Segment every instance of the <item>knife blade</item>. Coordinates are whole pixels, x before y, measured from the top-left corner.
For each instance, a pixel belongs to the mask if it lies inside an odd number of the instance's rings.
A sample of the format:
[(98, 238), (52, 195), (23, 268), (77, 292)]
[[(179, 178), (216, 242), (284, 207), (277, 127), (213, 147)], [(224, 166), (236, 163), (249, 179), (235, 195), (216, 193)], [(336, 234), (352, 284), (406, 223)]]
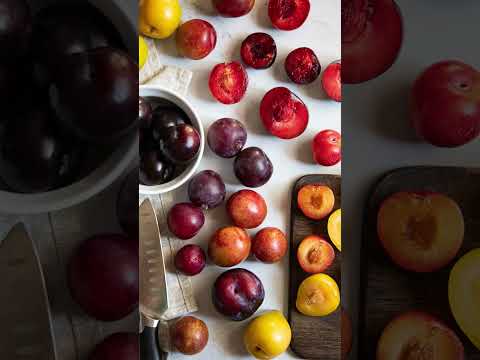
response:
[(156, 328), (161, 315), (168, 309), (168, 291), (166, 279), (166, 274), (159, 228), (155, 211), (150, 200), (147, 198), (141, 203), (139, 211), (140, 237), (140, 311), (143, 317), (142, 322), (145, 326), (140, 336), (141, 358), (147, 360), (153, 360), (160, 359), (160, 355), (166, 356), (160, 353), (156, 337)]
[(0, 245), (0, 273), (2, 277), (2, 289), (0, 293), (0, 347), (3, 359), (14, 359), (51, 360), (57, 358), (55, 343), (53, 335), (53, 326), (45, 282), (37, 251), (23, 224), (20, 223), (14, 226)]

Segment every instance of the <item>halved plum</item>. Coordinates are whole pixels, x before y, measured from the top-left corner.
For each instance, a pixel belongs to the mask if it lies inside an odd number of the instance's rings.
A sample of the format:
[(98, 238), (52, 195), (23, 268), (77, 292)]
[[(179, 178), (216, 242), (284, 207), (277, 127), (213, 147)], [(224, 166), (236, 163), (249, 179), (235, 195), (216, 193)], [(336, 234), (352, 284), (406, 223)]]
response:
[(419, 311), (408, 311), (397, 316), (386, 326), (381, 335), (377, 345), (377, 349), (376, 360), (404, 359), (413, 359), (464, 360), (464, 348), (462, 343), (454, 332), (446, 325), (442, 321), (427, 313)]
[(309, 84), (316, 80), (320, 74), (321, 70), (321, 65), (314, 51), (306, 47), (294, 49), (287, 57), (284, 65), (287, 74), (290, 79), (297, 84)]
[(242, 42), (241, 49), (241, 56), (244, 63), (255, 69), (265, 69), (271, 67), (276, 58), (277, 52), (277, 48), (274, 39), (269, 34), (258, 32), (250, 35)]
[(209, 82), (209, 87), (212, 94), (218, 101), (224, 104), (234, 104), (240, 102), (247, 90), (248, 84), (248, 75), (243, 66), (239, 62), (233, 61), (234, 62), (217, 64), (213, 69), (210, 75)]
[(320, 273), (329, 268), (335, 258), (335, 251), (328, 241), (317, 235), (310, 235), (303, 239), (299, 245), (297, 251), (297, 259), (302, 269), (308, 273)]
[(278, 87), (268, 91), (262, 100), (260, 108), (260, 115), (264, 125), (269, 132), (273, 135), (283, 139), (290, 139), (295, 138), (302, 134), (307, 127), (309, 118), (308, 108), (302, 100), (288, 89), (284, 87)]
[(403, 22), (400, 10), (394, 0), (378, 0), (374, 1), (364, 0), (343, 0), (342, 5), (341, 17), (342, 33), (342, 60), (345, 65), (342, 70), (342, 78), (345, 84), (361, 83), (372, 79), (380, 75), (389, 69), (398, 57), (403, 41)]
[(464, 234), (464, 220), (461, 209), (455, 201), (444, 194), (427, 192), (399, 192), (391, 195), (383, 202), (379, 209), (377, 221), (377, 233), (381, 244), (394, 263), (407, 270), (418, 272), (433, 272), (445, 266), (454, 259), (462, 245)]
[(337, 102), (341, 102), (341, 92), (342, 88), (341, 79), (341, 61), (335, 61), (328, 65), (323, 74), (322, 79), (322, 86), (325, 92), (329, 98)]
[(304, 215), (313, 220), (320, 220), (326, 217), (332, 212), (335, 202), (335, 196), (332, 190), (327, 186), (320, 184), (306, 184), (299, 190), (297, 199), (298, 207), (300, 208)]
[(306, 20), (310, 11), (310, 4), (309, 0), (269, 0), (268, 9), (268, 13), (272, 23), (277, 29), (288, 31), (298, 29)]
[(480, 247), (470, 251), (461, 257), (453, 267), (450, 273), (448, 288), (448, 295), (451, 311), (457, 323), (461, 329), (476, 347), (480, 350), (480, 329), (478, 325), (480, 322), (480, 308), (478, 305), (478, 300), (480, 296), (479, 266), (480, 262)]

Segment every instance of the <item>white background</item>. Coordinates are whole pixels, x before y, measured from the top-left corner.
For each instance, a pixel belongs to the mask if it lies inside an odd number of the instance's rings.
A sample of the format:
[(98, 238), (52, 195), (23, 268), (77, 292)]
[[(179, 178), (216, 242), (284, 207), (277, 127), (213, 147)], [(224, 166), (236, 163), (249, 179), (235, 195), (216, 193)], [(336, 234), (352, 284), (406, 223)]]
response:
[[(253, 11), (244, 17), (233, 19), (217, 16), (211, 7), (209, 0), (181, 0), (184, 21), (195, 18), (200, 18), (211, 22), (217, 31), (218, 40), (215, 51), (203, 60), (195, 61), (178, 57), (173, 38), (161, 42), (162, 62), (192, 70), (194, 74), (188, 98), (198, 112), (206, 130), (214, 120), (224, 117), (233, 117), (244, 123), (248, 131), (248, 146), (258, 146), (266, 152), (274, 164), (274, 174), (270, 182), (256, 190), (266, 198), (269, 212), (263, 226), (276, 226), (288, 233), (290, 210), (290, 192), (295, 180), (304, 175), (314, 173), (325, 173), (340, 174), (340, 165), (328, 168), (321, 167), (313, 163), (310, 147), (314, 134), (325, 129), (341, 130), (341, 105), (326, 99), (321, 88), (320, 78), (311, 85), (299, 86), (289, 82), (283, 68), (284, 59), (291, 50), (304, 46), (312, 48), (317, 55), (324, 69), (331, 62), (340, 58), (341, 50), (340, 35), (340, 0), (311, 0), (311, 13), (305, 24), (298, 30), (289, 33), (272, 29), (267, 13), (267, 0), (257, 0)], [(277, 43), (278, 55), (275, 64), (268, 70), (248, 70), (250, 82), (246, 97), (238, 104), (229, 106), (218, 103), (211, 97), (208, 87), (209, 73), (215, 64), (233, 60), (240, 60), (239, 51), (242, 40), (252, 32), (266, 32), (272, 35)], [(224, 270), (210, 263), (203, 272), (192, 279), (196, 298), (200, 309), (196, 315), (207, 323), (210, 333), (208, 348), (191, 359), (240, 359), (249, 357), (244, 348), (242, 339), (244, 329), (248, 322), (231, 322), (214, 311), (210, 296), (211, 288), (215, 278)], [(286, 86), (302, 98), (309, 108), (310, 122), (307, 131), (299, 138), (287, 141), (272, 137), (265, 131), (258, 115), (260, 101), (266, 92), (275, 86)], [(278, 309), (287, 314), (288, 298), (288, 255), (282, 262), (272, 265), (266, 265), (250, 259), (240, 265), (254, 272), (263, 282), (266, 292), (265, 300), (257, 314), (265, 310)], [(200, 169), (211, 169), (220, 173), (227, 185), (227, 196), (242, 188), (233, 173), (233, 161), (219, 158), (207, 148)], [(224, 205), (207, 213), (205, 225), (198, 236), (189, 242), (198, 244), (206, 250), (209, 237), (218, 228), (229, 224)], [(178, 201), (186, 199), (185, 186), (177, 194)], [(286, 353), (278, 359), (292, 358), (294, 354)], [(184, 358), (179, 354), (171, 354), (171, 359)]]

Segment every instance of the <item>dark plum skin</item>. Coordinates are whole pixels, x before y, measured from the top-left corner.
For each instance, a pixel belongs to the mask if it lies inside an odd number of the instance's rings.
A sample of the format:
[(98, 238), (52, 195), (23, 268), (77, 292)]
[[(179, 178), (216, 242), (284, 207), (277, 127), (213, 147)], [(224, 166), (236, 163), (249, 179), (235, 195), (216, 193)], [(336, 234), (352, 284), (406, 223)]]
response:
[(267, 183), (270, 179), (273, 173), (273, 164), (265, 153), (259, 147), (250, 147), (243, 150), (237, 157), (234, 162), (234, 171), (236, 176), (243, 185), (252, 188), (259, 187)]
[(217, 155), (224, 158), (231, 158), (236, 156), (243, 148), (247, 140), (247, 132), (242, 123), (237, 120), (229, 118), (223, 118), (214, 122), (209, 128), (207, 136), (207, 141), (210, 148)]
[(107, 359), (124, 360), (140, 360), (140, 348), (138, 338), (138, 334), (134, 333), (118, 332), (120, 333), (115, 333), (109, 336), (99, 344), (94, 349), (88, 360), (103, 360)]
[(34, 31), (32, 44), (36, 67), (35, 74), (37, 82), (45, 88), (49, 85), (56, 70), (56, 66), (61, 63), (66, 56), (99, 48), (108, 47), (123, 48), (119, 35), (110, 22), (96, 9), (86, 2), (67, 3), (69, 4), (56, 3), (41, 10), (35, 17)]
[(30, 193), (48, 191), (62, 186), (72, 180), (77, 171), (81, 152), (77, 143), (68, 143), (57, 130), (52, 114), (46, 109), (39, 107), (34, 107), (23, 114), (19, 113), (7, 120), (3, 136), (0, 142), (0, 178), (12, 189), (19, 192)]
[(32, 33), (32, 18), (29, 6), (26, 0), (1, 0), (0, 5), (0, 61), (16, 59), (25, 55), (28, 50)]
[(61, 63), (57, 65), (53, 84), (50, 88), (50, 102), (62, 124), (76, 135), (85, 140), (98, 143), (111, 142), (137, 129), (138, 107), (138, 67), (131, 57), (122, 51), (113, 48), (105, 47), (65, 57)]
[(151, 132), (150, 129), (143, 130), (141, 128), (139, 131), (139, 150), (141, 158), (146, 152), (153, 150), (159, 150), (159, 146), (157, 141), (154, 140)]
[(179, 109), (175, 107), (168, 107), (160, 106), (155, 109), (153, 113), (151, 127), (152, 134), (153, 138), (157, 141), (161, 138), (165, 136), (168, 128), (184, 124), (191, 124), (185, 113)]
[(31, 83), (31, 67), (28, 62), (2, 63), (0, 60), (0, 105), (2, 113), (0, 117), (0, 122), (2, 122), (8, 118), (7, 112), (14, 114), (18, 112), (18, 109), (24, 109), (26, 104), (29, 104), (34, 97), (38, 98), (43, 94), (38, 94), (33, 86), (24, 86)]
[(117, 321), (127, 316), (138, 308), (139, 290), (139, 251), (138, 242), (134, 241), (121, 234), (97, 234), (83, 241), (74, 251), (69, 261), (67, 269), (67, 278), (70, 291), (72, 297), (88, 315), (98, 320), (105, 321)]
[(138, 118), (139, 128), (142, 129), (146, 129), (150, 128), (152, 120), (153, 111), (151, 105), (148, 100), (142, 97), (139, 97), (139, 107)]
[(117, 218), (122, 228), (132, 239), (136, 239), (138, 236), (139, 227), (138, 208), (138, 189), (139, 183), (138, 174), (139, 170), (138, 168), (134, 168), (123, 181), (123, 183), (117, 196), (116, 209)]
[(166, 183), (173, 179), (175, 168), (171, 163), (162, 158), (158, 151), (154, 149), (146, 152), (141, 156), (139, 174), (139, 178), (141, 183), (145, 185), (150, 186)]
[(184, 274), (189, 276), (193, 276), (199, 274), (204, 268), (206, 264), (206, 257), (205, 253), (202, 248), (197, 245), (190, 244), (183, 247), (177, 252), (174, 259), (174, 263), (177, 270)]
[(239, 268), (235, 268), (227, 271), (221, 274), (215, 281), (212, 291), (212, 297), (213, 303), (217, 311), (222, 314), (235, 321), (241, 321), (246, 319), (253, 315), (263, 302), (265, 295), (264, 287), (260, 279), (253, 273), (245, 269)]
[(246, 38), (242, 43), (241, 48), (241, 56), (244, 63), (249, 66), (255, 69), (266, 69), (272, 66), (275, 61), (277, 54), (276, 44), (273, 38), (269, 35), (265, 33), (253, 33)]
[(12, 89), (17, 90), (15, 85), (16, 81), (15, 76), (16, 71), (16, 67), (2, 63), (0, 63), (0, 103), (2, 106), (8, 106), (10, 102), (12, 97), (12, 92), (11, 94)]
[(208, 209), (217, 207), (224, 201), (226, 194), (226, 189), (225, 184), (219, 174), (211, 170), (205, 170), (194, 176), (190, 181), (188, 187), (188, 193), (190, 201), (195, 205), (203, 208), (204, 209)]
[(187, 164), (196, 157), (200, 147), (200, 136), (197, 130), (190, 125), (184, 124), (170, 127), (165, 130), (165, 135), (160, 140), (159, 144), (161, 153), (166, 159), (174, 164)]
[(180, 203), (173, 206), (170, 210), (167, 217), (167, 221), (169, 229), (174, 235), (183, 240), (187, 240), (195, 236), (200, 230), (204, 224), (205, 220), (204, 214), (200, 208), (190, 203)]

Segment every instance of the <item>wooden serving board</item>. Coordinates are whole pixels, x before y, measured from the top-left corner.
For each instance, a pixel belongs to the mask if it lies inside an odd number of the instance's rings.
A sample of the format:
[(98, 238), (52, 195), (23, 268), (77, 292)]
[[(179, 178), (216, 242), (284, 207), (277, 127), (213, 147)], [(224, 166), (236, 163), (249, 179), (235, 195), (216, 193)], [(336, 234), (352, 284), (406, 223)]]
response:
[(480, 169), (474, 169), (447, 167), (413, 167), (394, 170), (381, 179), (371, 194), (367, 210), (362, 249), (362, 302), (360, 309), (360, 358), (371, 359), (375, 358), (376, 346), (380, 335), (387, 324), (395, 315), (408, 310), (423, 310), (437, 316), (453, 329), (463, 342), (465, 349), (465, 358), (471, 360), (480, 360), (480, 353), (458, 327), (451, 313), (448, 300), (448, 277), (455, 260), (443, 269), (437, 272), (422, 274), (405, 271), (395, 265), (385, 253), (379, 243), (376, 230), (376, 219), (381, 202), (391, 194), (400, 191), (424, 190), (444, 193), (456, 201), (462, 210), (465, 222), (465, 233), (463, 245), (458, 255), (457, 259), (470, 250), (480, 246), (480, 213), (479, 209), (480, 193)]
[[(333, 175), (308, 175), (299, 179), (294, 186), (292, 197), (290, 237), (290, 274), (289, 297), (289, 320), (292, 330), (291, 350), (299, 357), (307, 359), (340, 360), (341, 336), (340, 323), (341, 325), (340, 308), (330, 315), (323, 317), (311, 317), (301, 314), (296, 308), (296, 299), (298, 287), (302, 281), (310, 275), (302, 270), (297, 260), (296, 254), (299, 243), (308, 235), (316, 234), (328, 239), (327, 226), (328, 217), (320, 221), (309, 220), (297, 206), (297, 195), (302, 186), (314, 183), (326, 185), (332, 189), (335, 195), (335, 210), (341, 207), (341, 177)], [(330, 268), (325, 272), (336, 280), (340, 288), (341, 274), (341, 254), (335, 247), (336, 257)]]

